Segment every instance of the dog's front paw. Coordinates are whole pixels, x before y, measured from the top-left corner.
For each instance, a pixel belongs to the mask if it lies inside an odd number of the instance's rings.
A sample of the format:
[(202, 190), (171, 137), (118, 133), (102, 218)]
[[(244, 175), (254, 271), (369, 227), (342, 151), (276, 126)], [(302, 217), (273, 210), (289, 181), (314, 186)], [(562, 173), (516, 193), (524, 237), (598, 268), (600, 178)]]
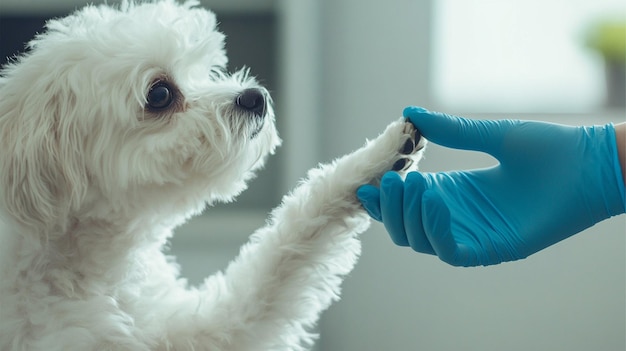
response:
[(389, 171), (394, 171), (399, 173), (403, 176), (408, 172), (416, 169), (418, 163), (422, 156), (426, 143), (426, 139), (422, 137), (420, 132), (409, 122), (403, 118), (395, 121), (388, 125), (384, 132), (374, 139), (368, 142), (365, 146), (356, 152), (347, 156), (345, 162), (347, 168), (351, 170), (351, 174), (355, 177), (355, 185), (359, 186), (365, 183), (369, 183), (374, 185), (378, 184), (383, 174)]
[(403, 118), (390, 123), (382, 133), (374, 139), (369, 141), (361, 148), (352, 153), (335, 160), (332, 164), (324, 165), (317, 169), (312, 170), (309, 174), (310, 179), (320, 178), (328, 181), (334, 189), (332, 193), (336, 195), (345, 193), (350, 199), (354, 196), (356, 189), (364, 184), (378, 185), (383, 174), (390, 171), (398, 172), (402, 176), (411, 171), (416, 169), (426, 144), (426, 139), (422, 137), (420, 132), (408, 121)]
[(410, 122), (406, 121), (403, 126), (402, 132), (403, 132), (401, 139), (405, 139), (401, 147), (398, 152), (399, 159), (393, 163), (391, 170), (399, 172), (404, 172), (410, 170), (416, 163), (415, 157), (417, 158), (416, 154), (423, 149), (425, 145), (425, 141), (417, 129)]

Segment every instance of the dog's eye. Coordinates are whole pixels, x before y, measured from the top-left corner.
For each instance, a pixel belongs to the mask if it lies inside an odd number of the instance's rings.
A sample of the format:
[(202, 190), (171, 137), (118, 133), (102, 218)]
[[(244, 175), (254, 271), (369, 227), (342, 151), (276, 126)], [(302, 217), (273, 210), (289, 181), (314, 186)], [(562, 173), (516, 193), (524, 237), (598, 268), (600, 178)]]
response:
[(147, 95), (147, 107), (153, 109), (157, 110), (166, 108), (171, 105), (174, 99), (174, 96), (171, 88), (167, 84), (160, 82), (151, 87), (151, 88)]

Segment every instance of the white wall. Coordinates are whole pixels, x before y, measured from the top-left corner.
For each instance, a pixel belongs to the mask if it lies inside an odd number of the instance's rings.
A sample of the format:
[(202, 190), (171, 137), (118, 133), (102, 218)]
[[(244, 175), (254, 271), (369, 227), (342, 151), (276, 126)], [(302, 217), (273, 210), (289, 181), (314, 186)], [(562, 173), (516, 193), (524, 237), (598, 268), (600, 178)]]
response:
[(361, 146), (366, 136), (372, 137), (381, 132), (383, 127), (395, 118), (400, 117), (404, 106), (411, 104), (429, 104), (429, 43), (430, 1), (394, 0), (382, 3), (374, 1), (344, 0), (340, 1), (321, 1), (321, 30), (322, 94), (320, 123), (323, 127), (322, 152), (325, 158), (332, 158)]

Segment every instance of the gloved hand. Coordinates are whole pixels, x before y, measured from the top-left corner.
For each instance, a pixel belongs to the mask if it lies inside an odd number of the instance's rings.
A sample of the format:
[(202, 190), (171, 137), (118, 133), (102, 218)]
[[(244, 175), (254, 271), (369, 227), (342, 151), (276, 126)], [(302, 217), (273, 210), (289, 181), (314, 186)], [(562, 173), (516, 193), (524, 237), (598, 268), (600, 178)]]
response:
[(372, 218), (383, 222), (392, 239), (397, 245), (410, 246), (416, 251), (438, 255), (443, 261), (456, 266), (490, 265), (523, 258), (585, 229), (604, 219), (625, 212), (624, 184), (618, 159), (614, 128), (612, 124), (592, 127), (576, 127), (539, 122), (511, 120), (488, 121), (467, 119), (428, 111), (417, 107), (407, 107), (403, 113), (428, 140), (444, 146), (489, 153), (500, 162), (497, 166), (485, 169), (431, 173), (411, 172), (404, 181), (393, 171), (384, 175), (379, 188), (369, 185), (360, 186), (356, 194)]

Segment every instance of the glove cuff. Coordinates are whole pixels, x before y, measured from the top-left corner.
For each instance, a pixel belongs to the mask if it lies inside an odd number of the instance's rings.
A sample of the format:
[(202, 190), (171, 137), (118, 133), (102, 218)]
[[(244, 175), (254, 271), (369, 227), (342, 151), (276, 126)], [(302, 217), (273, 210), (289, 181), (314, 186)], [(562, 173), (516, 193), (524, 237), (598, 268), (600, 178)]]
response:
[(626, 193), (624, 181), (622, 174), (621, 164), (620, 163), (618, 150), (616, 134), (615, 128), (613, 123), (609, 123), (606, 127), (608, 136), (611, 153), (611, 157), (613, 162), (613, 166), (615, 178), (617, 185), (622, 207), (620, 212), (612, 214), (613, 215), (621, 214), (622, 213), (626, 213)]

